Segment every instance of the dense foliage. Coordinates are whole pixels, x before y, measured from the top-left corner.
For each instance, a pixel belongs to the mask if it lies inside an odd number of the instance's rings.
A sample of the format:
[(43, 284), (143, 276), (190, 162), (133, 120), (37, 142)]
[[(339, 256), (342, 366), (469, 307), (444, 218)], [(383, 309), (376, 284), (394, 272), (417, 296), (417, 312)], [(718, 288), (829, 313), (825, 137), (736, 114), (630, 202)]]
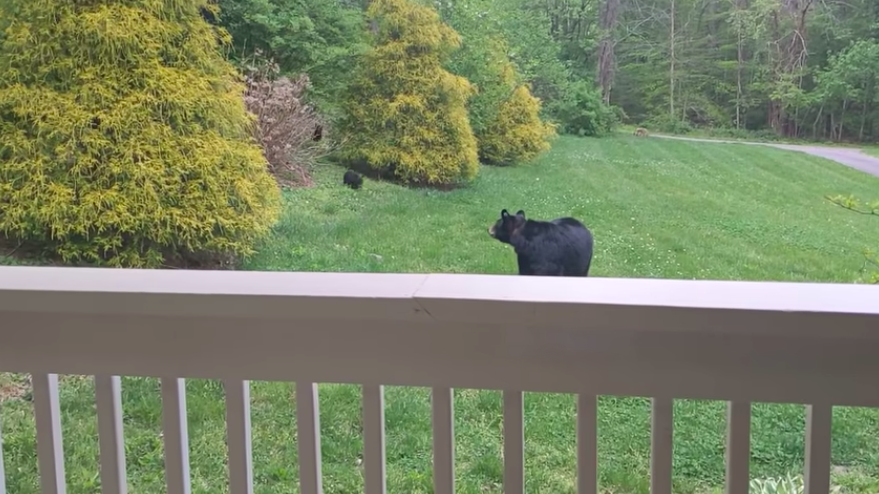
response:
[(509, 57), (510, 49), (502, 31), (485, 22), (484, 15), (478, 8), (478, 4), (456, 3), (445, 11), (446, 21), (463, 36), (462, 48), (454, 53), (448, 66), (451, 71), (468, 79), (476, 88), (477, 92), (468, 102), (469, 114), (472, 128), (477, 139), (480, 159), (489, 164), (511, 164), (532, 159), (540, 152), (550, 148), (547, 139), (555, 134), (554, 127), (545, 123), (541, 115), (541, 102), (532, 96), (529, 88), (521, 83), (521, 78)]
[(542, 121), (539, 114), (540, 101), (532, 95), (527, 85), (521, 84), (514, 89), (500, 105), (494, 117), (479, 140), (480, 157), (488, 164), (509, 165), (531, 160), (550, 148), (549, 139), (555, 135), (555, 127)]
[(552, 113), (560, 123), (562, 132), (567, 134), (583, 136), (601, 136), (609, 133), (617, 119), (614, 109), (603, 102), (600, 90), (593, 85), (591, 81), (586, 80), (568, 83), (566, 93), (551, 103), (550, 108)]
[(639, 0), (597, 0), (587, 18), (594, 17), (601, 5), (613, 4), (617, 14), (610, 29), (615, 44), (612, 102), (623, 107), (633, 121), (650, 121), (657, 128), (683, 132), (696, 127), (726, 128), (728, 135), (746, 136), (745, 131), (765, 137), (791, 137), (853, 141), (874, 141), (879, 139), (879, 94), (875, 81), (879, 73), (879, 53), (874, 47), (879, 39), (879, 2), (872, 0), (661, 0), (648, 4)]
[(250, 136), (253, 120), (245, 110), (242, 84), (232, 66), (223, 59), (216, 43), (225, 36), (203, 20), (199, 11), (212, 9), (207, 0), (122, 1), (6, 0), (0, 4), (0, 19), (5, 19), (0, 52), (0, 232), (23, 241), (38, 241), (67, 260), (126, 266), (156, 266), (169, 254), (208, 251), (248, 254), (261, 236), (267, 233), (279, 214), (279, 190), (266, 168), (266, 160)]
[[(465, 34), (465, 29), (458, 26), (460, 16), (475, 19), (485, 32), (501, 31), (511, 44), (510, 57), (544, 103), (544, 113), (559, 121), (563, 132), (582, 134), (601, 133), (619, 116), (629, 123), (646, 123), (650, 129), (685, 133), (696, 128), (709, 129), (718, 135), (771, 138), (791, 137), (853, 141), (879, 141), (879, 49), (879, 2), (872, 0), (575, 0), (469, 0), (465, 2), (437, 2), (451, 24)], [(607, 111), (607, 104), (620, 107), (622, 111)]]
[(614, 121), (613, 113), (600, 97), (584, 100), (584, 88), (597, 95), (592, 77), (583, 78), (574, 72), (564, 57), (564, 44), (552, 37), (552, 21), (548, 15), (529, 0), (511, 0), (504, 2), (493, 0), (471, 0), (466, 2), (444, 2), (439, 6), (443, 19), (463, 36), (463, 48), (453, 55), (450, 65), (452, 71), (465, 77), (476, 85), (480, 92), (470, 101), (471, 122), (482, 147), (482, 135), (490, 120), (494, 119), (501, 104), (521, 82), (526, 82), (541, 101), (541, 116), (558, 122), (561, 132), (582, 135), (600, 135), (609, 131)]
[(391, 173), (403, 183), (439, 185), (455, 183), (472, 179), (478, 171), (477, 143), (469, 122), (466, 104), (473, 91), (472, 85), (465, 79), (446, 70), (444, 66), (450, 55), (460, 44), (459, 34), (442, 22), (434, 9), (411, 0), (372, 0), (366, 13), (371, 27), (372, 48), (361, 59), (343, 106), (346, 114), (339, 126), (349, 140), (343, 156), (350, 161), (364, 164), (375, 171)]
[(480, 138), (496, 115), (502, 101), (508, 96), (515, 84), (515, 73), (507, 57), (505, 42), (498, 36), (482, 36), (484, 37), (466, 38), (461, 49), (455, 52), (448, 66), (449, 70), (465, 78), (475, 86), (476, 92), (468, 102), (470, 121), (475, 135)]
[(233, 41), (232, 58), (240, 62), (245, 60), (258, 49), (267, 58), (277, 62), (282, 74), (297, 77), (302, 73), (307, 74), (311, 82), (309, 97), (317, 102), (322, 112), (332, 116), (336, 116), (336, 104), (350, 81), (350, 67), (366, 48), (363, 15), (360, 4), (350, 4), (336, 0), (217, 0), (220, 12), (216, 22), (231, 34)]

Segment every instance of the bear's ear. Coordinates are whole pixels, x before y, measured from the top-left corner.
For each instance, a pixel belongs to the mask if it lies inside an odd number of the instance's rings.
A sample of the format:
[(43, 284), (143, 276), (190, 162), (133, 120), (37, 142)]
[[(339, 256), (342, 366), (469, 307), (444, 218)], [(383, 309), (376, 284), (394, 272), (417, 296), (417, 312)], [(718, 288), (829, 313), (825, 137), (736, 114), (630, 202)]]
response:
[(508, 210), (504, 209), (501, 212), (501, 218), (505, 218), (509, 216), (509, 214)]
[(516, 214), (516, 216), (520, 217), (524, 219), (525, 218), (525, 214), (524, 210), (519, 210)]

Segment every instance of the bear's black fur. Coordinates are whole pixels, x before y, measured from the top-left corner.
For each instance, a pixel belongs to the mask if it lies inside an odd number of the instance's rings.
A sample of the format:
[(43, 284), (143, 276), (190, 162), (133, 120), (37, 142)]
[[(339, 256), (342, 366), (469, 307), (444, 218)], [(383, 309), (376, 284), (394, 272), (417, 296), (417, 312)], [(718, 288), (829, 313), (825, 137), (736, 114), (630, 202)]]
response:
[(580, 221), (569, 217), (560, 218), (550, 221), (538, 221), (526, 219), (524, 211), (520, 210), (515, 215), (511, 215), (504, 209), (499, 220), (489, 230), (489, 234), (499, 241), (512, 245), (517, 255), (519, 275), (546, 276), (588, 276), (593, 254), (593, 235)]
[(343, 184), (353, 189), (358, 189), (362, 186), (363, 182), (361, 175), (356, 172), (352, 170), (348, 170), (344, 175), (343, 180)]

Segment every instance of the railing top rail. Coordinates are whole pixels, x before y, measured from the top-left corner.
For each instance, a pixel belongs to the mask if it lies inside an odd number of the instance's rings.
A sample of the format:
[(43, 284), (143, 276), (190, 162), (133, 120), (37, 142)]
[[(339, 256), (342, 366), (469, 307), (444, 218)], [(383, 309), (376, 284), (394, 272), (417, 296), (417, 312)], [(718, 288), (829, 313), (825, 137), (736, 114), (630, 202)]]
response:
[(87, 374), (148, 375), (234, 379), (301, 380), (570, 392), (585, 389), (610, 394), (870, 405), (879, 405), (879, 398), (862, 390), (872, 387), (879, 368), (879, 289), (862, 285), (587, 278), (552, 278), (476, 275), (229, 272), (66, 268), (0, 267), (0, 370)]
[[(321, 311), (319, 317), (344, 317), (345, 307), (356, 308), (361, 302), (392, 301), (409, 316), (415, 311), (425, 311), (437, 318), (421, 301), (493, 302), (529, 304), (622, 306), (635, 307), (710, 309), (812, 313), (879, 315), (879, 288), (870, 285), (811, 283), (608, 278), (574, 278), (455, 274), (409, 274), (151, 270), (39, 267), (0, 267), (0, 311), (52, 311), (46, 297), (57, 303), (57, 310), (72, 308), (65, 301), (78, 301), (87, 294), (94, 303), (78, 307), (78, 311), (142, 311), (148, 295), (183, 297), (189, 302), (212, 297), (236, 303), (226, 309), (250, 316), (247, 303), (261, 297), (285, 304), (296, 304), (298, 318), (306, 317), (309, 307), (321, 300), (336, 302), (340, 308), (331, 315)], [(141, 297), (139, 304), (122, 307), (96, 303), (125, 295)], [(394, 314), (384, 313), (381, 318), (395, 318)], [(166, 307), (173, 315), (175, 307)], [(28, 300), (41, 301), (36, 306)]]

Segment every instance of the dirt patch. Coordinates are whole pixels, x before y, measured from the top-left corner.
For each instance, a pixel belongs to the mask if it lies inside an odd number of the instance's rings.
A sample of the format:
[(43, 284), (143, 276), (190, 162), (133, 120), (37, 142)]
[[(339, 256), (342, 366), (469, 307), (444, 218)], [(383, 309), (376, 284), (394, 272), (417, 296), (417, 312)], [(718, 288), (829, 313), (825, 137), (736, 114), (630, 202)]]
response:
[(0, 373), (0, 404), (11, 400), (22, 399), (30, 394), (32, 388), (30, 374)]
[[(9, 373), (0, 373), (0, 404), (5, 402), (19, 399), (30, 400), (33, 388), (30, 374)], [(74, 375), (59, 375), (59, 387), (67, 382), (78, 383), (82, 381), (94, 379), (90, 376)]]

